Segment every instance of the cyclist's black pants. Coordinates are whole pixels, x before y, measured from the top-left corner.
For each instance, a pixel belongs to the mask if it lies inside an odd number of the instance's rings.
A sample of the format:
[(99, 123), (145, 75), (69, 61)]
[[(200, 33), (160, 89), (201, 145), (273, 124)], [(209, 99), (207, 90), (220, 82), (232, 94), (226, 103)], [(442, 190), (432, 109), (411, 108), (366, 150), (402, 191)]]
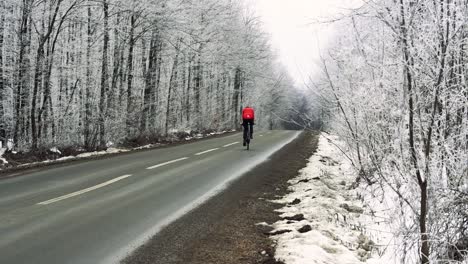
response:
[(249, 127), (250, 131), (250, 136), (251, 138), (253, 134), (253, 130), (254, 120), (252, 119), (243, 119), (243, 123), (242, 125), (244, 129), (243, 135), (244, 141), (247, 137), (247, 130)]

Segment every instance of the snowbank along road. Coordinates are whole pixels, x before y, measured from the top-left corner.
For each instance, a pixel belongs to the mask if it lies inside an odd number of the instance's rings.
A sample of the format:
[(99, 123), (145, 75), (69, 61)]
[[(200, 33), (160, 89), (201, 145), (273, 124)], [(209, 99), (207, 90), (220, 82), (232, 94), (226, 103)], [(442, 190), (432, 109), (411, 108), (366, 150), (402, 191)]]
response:
[(272, 131), (274, 132), (257, 133), (250, 151), (245, 151), (242, 146), (240, 134), (161, 149), (125, 154), (120, 156), (50, 168), (18, 177), (0, 180), (0, 263), (116, 263), (156, 233), (163, 227), (198, 205), (226, 187), (228, 183), (254, 167), (283, 146), (298, 136), (299, 132), (287, 131)]

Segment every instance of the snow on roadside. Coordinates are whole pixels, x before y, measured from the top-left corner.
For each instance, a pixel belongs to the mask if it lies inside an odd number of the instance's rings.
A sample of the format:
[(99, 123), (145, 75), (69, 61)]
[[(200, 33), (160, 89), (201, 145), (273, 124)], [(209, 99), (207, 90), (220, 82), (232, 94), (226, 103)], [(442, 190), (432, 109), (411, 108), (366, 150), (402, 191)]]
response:
[(54, 147), (50, 149), (50, 151), (57, 154), (61, 154), (61, 151), (56, 147)]
[(163, 146), (165, 144), (157, 143), (155, 144), (150, 144), (138, 147), (133, 148), (132, 150), (138, 150), (149, 149), (154, 148), (159, 146)]
[(78, 158), (90, 157), (103, 155), (110, 154), (121, 153), (130, 151), (130, 149), (125, 149), (111, 148), (106, 149), (108, 150), (103, 151), (99, 151), (83, 153), (76, 156)]
[[(107, 148), (109, 149), (101, 151), (88, 152), (82, 153), (75, 156), (66, 156), (62, 157), (52, 160), (45, 160), (37, 162), (27, 163), (18, 165), (18, 167), (30, 166), (33, 165), (50, 163), (63, 161), (76, 159), (92, 157), (105, 155), (109, 154), (122, 153), (131, 151), (131, 149)], [(56, 152), (51, 149), (52, 152), (56, 153), (58, 152)]]
[[(17, 165), (17, 167), (32, 166), (30, 165), (44, 164), (63, 161), (84, 158), (99, 156), (110, 154), (121, 153), (137, 150), (149, 149), (162, 146), (166, 144), (160, 143), (150, 144), (138, 147), (132, 148), (116, 148), (111, 146), (116, 145), (112, 141), (106, 142), (107, 150), (90, 152), (86, 152), (79, 154), (75, 156), (66, 156), (51, 160), (46, 160), (35, 162), (28, 163)], [(219, 131), (217, 132), (212, 132), (207, 134), (203, 134), (199, 133), (193, 137), (189, 136), (183, 139), (187, 141), (195, 139), (200, 139), (216, 135), (221, 135), (227, 133), (227, 131)], [(8, 164), (7, 160), (4, 158), (2, 156), (7, 149), (1, 148), (0, 151), (0, 165), (3, 165)], [(61, 155), (61, 151), (56, 147), (51, 147), (49, 151), (56, 154)], [(170, 133), (176, 133), (179, 131), (175, 129), (170, 131)], [(193, 131), (187, 130), (189, 131), (185, 131), (188, 135)], [(12, 148), (12, 143), (9, 143), (10, 148)], [(12, 151), (13, 155), (17, 152)], [(0, 166), (0, 170), (4, 169)]]
[(2, 163), (4, 164), (8, 164), (8, 161), (4, 158), (3, 157), (4, 152), (5, 154), (6, 148), (0, 148), (0, 161), (4, 162)]
[(350, 163), (335, 145), (341, 145), (337, 137), (320, 135), (318, 150), (309, 160), (307, 167), (301, 170), (298, 177), (289, 181), (291, 193), (279, 200), (273, 201), (286, 205), (278, 210), (283, 220), (274, 223), (273, 227), (278, 235), (272, 236), (277, 243), (276, 253), (275, 257), (287, 264), (319, 263), (328, 264), (335, 263), (352, 264), (365, 262), (370, 263), (391, 263), (376, 256), (375, 244), (369, 237), (369, 233), (363, 223), (368, 224), (371, 218), (366, 215), (367, 209), (357, 197), (358, 191), (349, 188), (356, 178), (354, 171)]

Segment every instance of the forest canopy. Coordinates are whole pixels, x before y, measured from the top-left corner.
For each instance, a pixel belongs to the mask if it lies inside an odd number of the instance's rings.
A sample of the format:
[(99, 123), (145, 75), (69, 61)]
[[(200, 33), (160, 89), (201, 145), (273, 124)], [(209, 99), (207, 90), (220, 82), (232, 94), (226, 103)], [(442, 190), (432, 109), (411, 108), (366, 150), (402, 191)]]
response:
[(138, 138), (157, 138), (178, 131), (199, 131), (236, 129), (240, 121), (239, 113), (242, 106), (251, 105), (256, 109), (260, 127), (271, 128), (282, 124), (278, 117), (283, 115), (291, 103), (289, 92), (293, 85), (285, 70), (278, 66), (277, 60), (271, 50), (267, 34), (263, 31), (259, 19), (239, 1), (219, 0), (188, 1), (184, 0), (21, 0), (1, 0), (0, 6), (0, 140), (12, 139), (18, 150), (30, 150), (53, 146), (78, 146), (93, 149), (105, 146), (108, 141), (121, 142)]

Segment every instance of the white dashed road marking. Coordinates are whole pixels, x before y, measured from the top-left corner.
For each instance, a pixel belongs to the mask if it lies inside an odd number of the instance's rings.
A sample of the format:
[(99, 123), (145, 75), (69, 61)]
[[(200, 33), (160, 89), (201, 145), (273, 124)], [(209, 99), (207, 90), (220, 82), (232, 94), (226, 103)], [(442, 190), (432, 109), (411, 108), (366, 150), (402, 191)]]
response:
[(213, 149), (212, 149), (201, 152), (194, 154), (197, 156), (201, 155), (214, 151), (218, 150), (220, 148), (215, 148)]
[(133, 176), (131, 175), (125, 175), (120, 177), (119, 177), (97, 185), (72, 193), (58, 197), (53, 199), (38, 203), (38, 205), (46, 205), (60, 201), (66, 199), (76, 196), (95, 190), (106, 186), (124, 179)]
[(235, 143), (231, 143), (223, 146), (224, 148), (240, 143), (238, 142), (233, 142)]
[(184, 157), (182, 158), (166, 162), (152, 166), (147, 168), (149, 170), (153, 169), (167, 165), (181, 161), (188, 159), (188, 157)]

